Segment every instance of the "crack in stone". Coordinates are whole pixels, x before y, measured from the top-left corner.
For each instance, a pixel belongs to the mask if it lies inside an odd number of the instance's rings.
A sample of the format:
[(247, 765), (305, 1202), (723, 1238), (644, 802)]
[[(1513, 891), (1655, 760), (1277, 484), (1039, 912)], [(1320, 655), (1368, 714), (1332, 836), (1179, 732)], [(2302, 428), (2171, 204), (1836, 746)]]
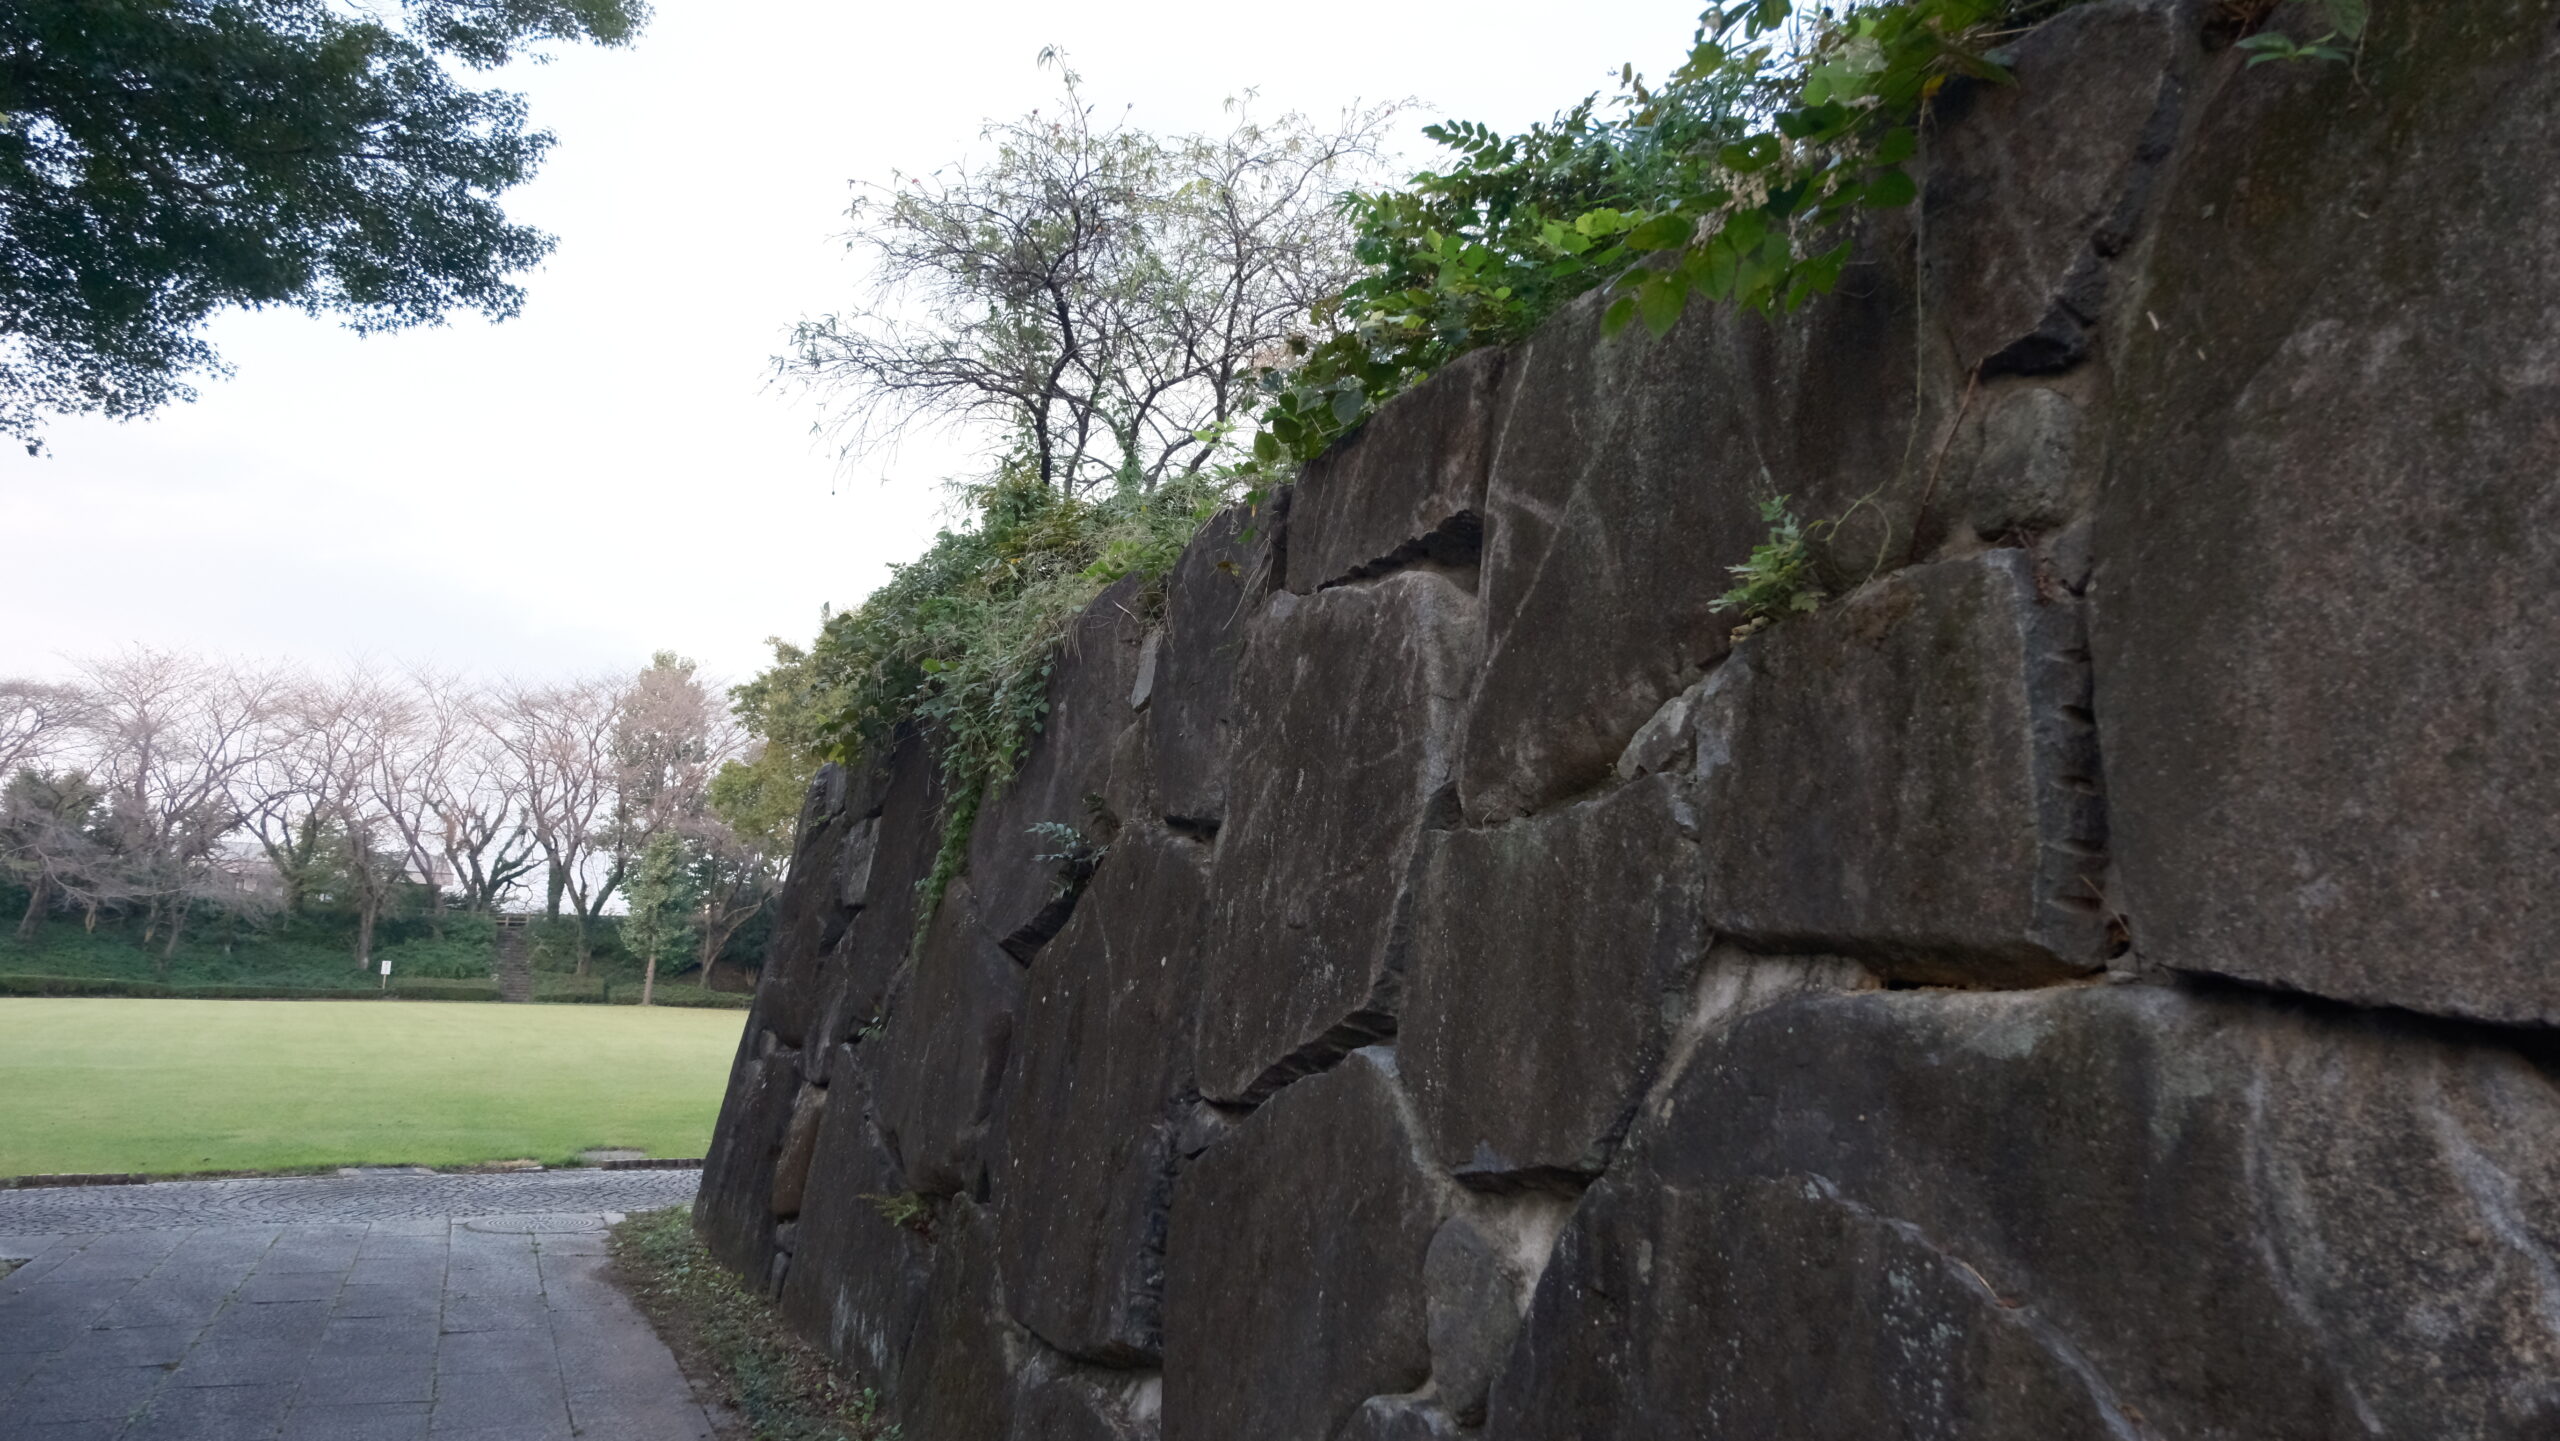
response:
[(2004, 1296), (1977, 1269), (1914, 1222), (1885, 1215), (1844, 1195), (1833, 1181), (1817, 1173), (1799, 1173), (1811, 1194), (1865, 1222), (1882, 1227), (1938, 1258), (1960, 1285), (1991, 1303), (1996, 1312), (2020, 1328), (2046, 1353), (2074, 1375), (2115, 1441), (2161, 1441), (2157, 1434), (2137, 1418), (2083, 1350), (2028, 1301)]

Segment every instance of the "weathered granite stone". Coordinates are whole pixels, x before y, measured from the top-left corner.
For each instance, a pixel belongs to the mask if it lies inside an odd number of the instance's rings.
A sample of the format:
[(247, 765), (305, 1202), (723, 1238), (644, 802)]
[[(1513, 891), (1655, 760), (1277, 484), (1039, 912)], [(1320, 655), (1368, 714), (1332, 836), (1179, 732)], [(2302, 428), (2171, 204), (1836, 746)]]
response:
[(1480, 1425), (1484, 1419), (1489, 1387), (1517, 1337), (1533, 1279), (1505, 1241), (1471, 1216), (1457, 1215), (1444, 1222), (1430, 1244), (1424, 1265), (1432, 1390), (1441, 1407), (1462, 1424)]
[(794, 849), (775, 908), (772, 931), (759, 980), (756, 1010), (759, 1023), (771, 1029), (782, 1044), (796, 1048), (806, 1044), (823, 1015), (827, 982), (824, 972), (827, 956), (840, 941), (857, 908), (847, 904), (834, 878), (843, 861), (847, 842), (864, 818), (850, 813), (849, 779), (842, 766), (823, 765), (809, 786), (796, 831)]
[(1367, 424), (1306, 466), (1292, 499), (1288, 588), (1299, 593), (1421, 562), (1461, 567), (1474, 564), (1481, 552), (1483, 499), (1489, 457), (1498, 429), (1506, 351), (1485, 348), (1461, 357), (1417, 387), (1390, 400)]
[(1436, 837), (1419, 888), (1398, 1049), (1407, 1085), (1439, 1163), (1476, 1185), (1594, 1174), (1605, 1164), (1661, 1054), (1667, 1005), (1685, 986), (1707, 948), (1697, 821), (1676, 777), (1656, 775), (1629, 784), (1599, 799), (1488, 830), (1458, 830)]
[(975, 919), (969, 881), (954, 880), (889, 1000), (889, 1018), (878, 1040), (858, 1052), (869, 1073), (881, 1135), (915, 1191), (938, 1195), (975, 1191), (983, 1174), (985, 1134), (1007, 1063), (1024, 981), (1023, 969)]
[(1465, 1434), (1447, 1413), (1427, 1399), (1404, 1396), (1378, 1396), (1366, 1400), (1336, 1435), (1333, 1441), (1456, 1441)]
[(1494, 1392), (1488, 1438), (1687, 1438), (1701, 1416), (1733, 1435), (2017, 1437), (2536, 1437), (2560, 1423), (2560, 1330), (2549, 1318), (2560, 1212), (2560, 1089), (2531, 1061), (2485, 1037), (2236, 995), (2108, 985), (1993, 994), (1907, 991), (1793, 1001), (1746, 1016), (1700, 1051), (1663, 1121), (1586, 1197), (1541, 1282), (1523, 1336)]
[(2177, 0), (2100, 0), (2071, 8), (2032, 29), (2002, 52), (2015, 84), (1957, 83), (1936, 107), (1923, 200), (1932, 319), (1946, 330), (1962, 367), (1990, 375), (2062, 371), (2087, 356), (2104, 317), (2111, 262), (2134, 241), (2148, 208), (2155, 176), (2176, 142), (2183, 102), (2202, 64), (2200, 7)]
[(2030, 555), (2002, 550), (1902, 571), (1820, 612), (1781, 623), (1753, 638), (1714, 677), (1697, 710), (1696, 806), (1703, 826), (1710, 927), (1762, 950), (1855, 954), (1902, 978), (1955, 983), (2043, 979), (2099, 966), (2109, 946), (2101, 885), (2105, 836), (2080, 617), (2070, 597), (2040, 595)]
[(1390, 1031), (1409, 927), (1411, 883), (1422, 832), (1445, 817), (1455, 731), (1481, 636), (1473, 599), (1437, 572), (1410, 570), (1303, 598), (1283, 593), (1256, 618), (1237, 686), (1232, 812), (1217, 849), (1212, 926), (1198, 1031), (1200, 1090), (1211, 1099), (1247, 1102)]
[(770, 1031), (754, 1024), (751, 1018), (733, 1066), (711, 1144), (705, 1154), (701, 1186), (694, 1205), (694, 1225), (715, 1257), (744, 1276), (763, 1277), (773, 1257), (773, 1196), (776, 1172), (802, 1083), (799, 1053), (779, 1045)]
[(1284, 1090), (1188, 1167), (1177, 1182), (1166, 1258), (1164, 1441), (1295, 1441), (1334, 1435), (1369, 1396), (1414, 1391), (1430, 1371), (1421, 1269), (1444, 1206), (1441, 1184), (1421, 1165), (1387, 1052), (1370, 1047)]
[(2038, 381), (2015, 381), (1986, 387), (1960, 431), (1946, 471), (1942, 500), (1946, 514), (1977, 539), (1995, 542), (2059, 530), (2084, 512), (2095, 492), (2099, 466), (2088, 463), (2091, 444), (2081, 402), (2055, 385)]
[(1781, 495), (1801, 519), (1839, 522), (1816, 532), (1824, 568), (1854, 579), (1906, 557), (1922, 484), (1907, 436), (1934, 431), (1913, 416), (1919, 400), (1935, 415), (1951, 402), (1943, 375), (1916, 384), (1908, 245), (1881, 220), (1849, 282), (1782, 321), (1698, 304), (1662, 339), (1599, 334), (1606, 295), (1584, 297), (1548, 320), (1512, 362), (1517, 377), (1489, 474), (1482, 580), (1488, 654), (1467, 722), (1458, 784), (1468, 819), (1482, 824), (1533, 812), (1605, 783), (1631, 735), (1726, 652), (1737, 617), (1713, 611), (1736, 566), (1769, 531), (1758, 504)]
[(1050, 1346), (1077, 1358), (1117, 1366), (1152, 1364), (1159, 1354), (1163, 1235), (1176, 1161), (1177, 1096), (1186, 1088), (1208, 884), (1204, 848), (1149, 825), (1127, 827), (1101, 864), (1084, 904), (1031, 970), (992, 1144), (997, 1236), (1013, 1315)]
[(2560, 1022), (2560, 969), (2547, 960), (2560, 829), (2560, 554), (2560, 187), (2547, 182), (2560, 123), (2560, 76), (2545, 46), (2560, 7), (2518, 0), (2378, 11), (2358, 65), (2229, 70), (2169, 198), (2126, 355), (2097, 526), (2093, 595), (2098, 704), (2117, 816), (2124, 906), (2144, 959), (2354, 1000), (2513, 1022)]
[(822, 1086), (803, 1084), (796, 1098), (777, 1154), (770, 1203), (771, 1212), (778, 1220), (796, 1217), (803, 1207), (809, 1175), (823, 1119), (827, 1093)]
[(1198, 834), (1215, 833), (1226, 813), (1226, 769), (1232, 729), (1235, 674), (1244, 650), (1248, 619), (1278, 582), (1278, 571), (1285, 560), (1289, 490), (1259, 507), (1234, 505), (1211, 520), (1189, 545), (1166, 578), (1165, 610), (1155, 692), (1144, 713), (1161, 814), (1169, 825)]
[(1063, 926), (1076, 901), (1076, 887), (1055, 862), (1038, 859), (1059, 852), (1059, 841), (1033, 828), (1053, 823), (1074, 826), (1097, 845), (1108, 840), (1094, 813), (1108, 785), (1114, 741), (1131, 720), (1129, 697), (1148, 628), (1142, 601), (1144, 578), (1132, 575), (1104, 590), (1069, 627), (1048, 681), (1046, 715), (1014, 775), (986, 799), (972, 827), (967, 868), (980, 923), (1012, 953), (1025, 962)]
[(895, 1390), (895, 1410), (903, 1433), (941, 1441), (1006, 1441), (1012, 1428), (1017, 1346), (1005, 1317), (995, 1256), (992, 1223), (983, 1209), (965, 1197), (948, 1200), (936, 1208), (933, 1267), (925, 1305)]
[(894, 1395), (919, 1315), (925, 1306), (935, 1253), (922, 1231), (890, 1222), (880, 1204), (909, 1190), (874, 1124), (863, 1074), (851, 1047), (837, 1046), (828, 1067), (830, 1101), (824, 1112), (789, 1269), (784, 1276), (778, 1304), (786, 1320), (849, 1366), (863, 1382)]
[(868, 849), (840, 857), (838, 885), (850, 890), (858, 870), (866, 903), (852, 916), (818, 974), (826, 998), (803, 1061), (813, 1068), (825, 1064), (831, 1047), (846, 1041), (884, 1015), (889, 989), (905, 959), (917, 922), (918, 887), (931, 872), (945, 830), (945, 790), (938, 757), (924, 736), (912, 730), (899, 739), (887, 762), (878, 768), (877, 801), (867, 831), (848, 831), (848, 842)]
[(1063, 1376), (1031, 1386), (1013, 1409), (1009, 1441), (1152, 1441), (1155, 1429), (1144, 1420), (1133, 1417), (1126, 1403), (1093, 1383)]

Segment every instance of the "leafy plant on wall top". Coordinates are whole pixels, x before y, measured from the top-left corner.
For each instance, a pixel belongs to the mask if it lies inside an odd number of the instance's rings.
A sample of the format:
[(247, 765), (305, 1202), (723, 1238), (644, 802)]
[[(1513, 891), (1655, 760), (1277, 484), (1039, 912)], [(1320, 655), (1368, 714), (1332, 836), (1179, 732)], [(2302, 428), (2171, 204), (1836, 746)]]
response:
[(1629, 69), (1607, 114), (1595, 97), (1548, 124), (1506, 139), (1477, 124), (1434, 125), (1424, 132), (1458, 156), (1446, 173), (1425, 172), (1403, 191), (1348, 196), (1365, 272), (1316, 316), (1321, 337), (1293, 340), (1291, 362), (1262, 373), (1267, 399), (1253, 456), (1271, 471), (1315, 457), (1389, 399), (1468, 349), (1518, 340), (1569, 299), (1603, 285), (1617, 292), (1604, 320), (1613, 335), (1638, 319), (1656, 336), (1668, 331), (1694, 297), (1787, 311), (1834, 287), (1852, 251), (1842, 226), (1861, 209), (1907, 206), (1918, 193), (1905, 164), (1917, 151), (1922, 106), (1956, 75), (2004, 83), (2008, 74), (1982, 52), (2016, 10), (1995, 0), (1898, 0), (1841, 11), (1801, 11), (1789, 0), (1760, 0), (1705, 12), (1686, 61), (1656, 90)]

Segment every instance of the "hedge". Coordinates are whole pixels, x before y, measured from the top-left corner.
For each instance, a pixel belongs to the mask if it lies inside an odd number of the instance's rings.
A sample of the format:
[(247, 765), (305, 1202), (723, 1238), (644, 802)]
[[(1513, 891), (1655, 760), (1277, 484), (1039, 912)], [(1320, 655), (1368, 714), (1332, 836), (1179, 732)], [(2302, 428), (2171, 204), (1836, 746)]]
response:
[[(174, 984), (117, 978), (0, 974), (0, 996), (326, 1000), (390, 999), (493, 1002), (501, 999), (494, 981), (393, 977), (388, 994), (373, 987), (332, 988), (307, 986), (235, 984)], [(596, 1004), (636, 1004), (639, 989), (636, 983), (625, 983), (610, 997), (600, 984), (543, 985), (536, 999), (545, 1003)], [(663, 1007), (745, 1009), (753, 1003), (750, 995), (664, 985), (653, 999)]]

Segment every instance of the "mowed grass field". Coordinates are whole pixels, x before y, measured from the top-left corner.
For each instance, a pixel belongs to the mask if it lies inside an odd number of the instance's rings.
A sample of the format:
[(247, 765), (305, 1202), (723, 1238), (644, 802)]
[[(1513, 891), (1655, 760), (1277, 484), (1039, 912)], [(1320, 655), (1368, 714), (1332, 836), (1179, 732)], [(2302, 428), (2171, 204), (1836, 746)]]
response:
[(586, 1148), (623, 1147), (662, 1157), (701, 1156), (709, 1139), (744, 1016), (737, 1011), (588, 1006), (375, 1002), (0, 998), (0, 1176), (70, 1172), (178, 1173), (370, 1164), (456, 1165), (519, 1158), (561, 1163)]

